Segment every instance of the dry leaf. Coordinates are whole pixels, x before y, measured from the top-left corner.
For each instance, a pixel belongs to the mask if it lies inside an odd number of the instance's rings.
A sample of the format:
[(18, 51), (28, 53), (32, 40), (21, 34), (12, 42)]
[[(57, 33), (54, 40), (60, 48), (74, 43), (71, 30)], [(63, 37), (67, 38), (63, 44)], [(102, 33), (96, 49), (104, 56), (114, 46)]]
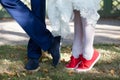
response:
[(74, 73), (74, 71), (70, 70), (69, 72), (68, 70), (68, 73), (71, 77)]
[(23, 76), (26, 76), (26, 73), (22, 73)]
[(44, 72), (48, 73), (48, 69), (43, 69), (43, 73)]
[(111, 69), (110, 72), (112, 76), (115, 75), (115, 70)]
[(6, 71), (4, 73), (10, 76), (14, 76), (17, 75), (13, 72), (10, 72)]
[(61, 62), (65, 63), (66, 62), (65, 59), (62, 59)]
[(20, 74), (16, 72), (17, 77), (20, 77)]

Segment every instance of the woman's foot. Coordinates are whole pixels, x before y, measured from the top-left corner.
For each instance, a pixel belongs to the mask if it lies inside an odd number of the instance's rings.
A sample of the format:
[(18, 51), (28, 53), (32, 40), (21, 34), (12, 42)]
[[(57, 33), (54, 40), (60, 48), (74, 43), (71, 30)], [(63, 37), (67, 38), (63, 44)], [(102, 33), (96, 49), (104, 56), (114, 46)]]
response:
[(66, 69), (73, 69), (77, 68), (81, 61), (81, 56), (78, 58), (74, 58), (72, 55), (69, 62), (66, 66)]
[(79, 72), (85, 72), (89, 70), (91, 70), (91, 69), (94, 65), (99, 59), (100, 57), (100, 53), (98, 51), (94, 50), (94, 52), (93, 56), (91, 60), (86, 60), (86, 59), (82, 57), (81, 59), (81, 63), (79, 65), (77, 69), (76, 67), (76, 71)]

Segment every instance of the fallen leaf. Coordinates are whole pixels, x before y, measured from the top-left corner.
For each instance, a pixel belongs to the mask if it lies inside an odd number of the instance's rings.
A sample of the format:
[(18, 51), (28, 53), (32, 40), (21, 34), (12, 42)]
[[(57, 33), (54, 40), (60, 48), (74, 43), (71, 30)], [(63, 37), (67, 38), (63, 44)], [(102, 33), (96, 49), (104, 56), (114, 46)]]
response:
[(20, 77), (20, 74), (16, 72), (17, 77)]
[(44, 68), (43, 71), (44, 72), (48, 73), (48, 69)]
[(69, 76), (72, 76), (74, 73), (75, 72), (71, 70), (69, 71), (68, 72)]
[(111, 69), (110, 72), (110, 73), (112, 76), (115, 75), (115, 70)]
[(26, 73), (22, 73), (23, 76), (26, 76)]

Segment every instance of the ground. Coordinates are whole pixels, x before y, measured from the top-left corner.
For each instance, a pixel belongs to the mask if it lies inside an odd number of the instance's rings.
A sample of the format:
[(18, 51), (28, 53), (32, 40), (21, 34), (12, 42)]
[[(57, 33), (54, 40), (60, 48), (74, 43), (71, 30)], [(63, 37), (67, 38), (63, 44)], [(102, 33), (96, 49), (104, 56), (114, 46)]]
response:
[(111, 45), (107, 44), (97, 44), (93, 46), (99, 51), (101, 55), (100, 59), (90, 71), (83, 73), (77, 73), (74, 71), (73, 70), (71, 71), (65, 69), (65, 64), (67, 64), (71, 54), (71, 46), (62, 46), (61, 53), (61, 60), (59, 65), (55, 68), (51, 66), (52, 59), (50, 55), (45, 52), (43, 52), (43, 55), (41, 59), (40, 57), (40, 70), (36, 71), (38, 72), (33, 72), (27, 71), (24, 69), (24, 65), (27, 61), (26, 52), (26, 47), (25, 45), (19, 46), (7, 46), (9, 45), (0, 46), (0, 80), (120, 80), (120, 45), (116, 45), (112, 44)]
[[(120, 20), (118, 19), (100, 19), (98, 22), (97, 26), (96, 24), (96, 30), (94, 44), (103, 43), (112, 44), (112, 43), (116, 44), (120, 44)], [(0, 20), (0, 45), (6, 45), (4, 44), (11, 45), (16, 45), (27, 44), (29, 38), (22, 29), (15, 21), (10, 19), (11, 20)], [(70, 22), (70, 24), (71, 34), (67, 36), (67, 37), (63, 39), (63, 45), (66, 44), (64, 45), (72, 44), (73, 36), (74, 31), (73, 22)], [(48, 19), (46, 19), (46, 23), (48, 28), (50, 27), (50, 23)]]
[[(101, 19), (99, 20), (97, 25), (96, 26), (96, 31), (94, 43), (94, 47), (99, 51), (101, 55), (100, 59), (95, 65), (91, 71), (84, 73), (77, 73), (73, 71), (69, 71), (65, 69), (65, 64), (67, 64), (71, 55), (71, 48), (73, 37), (74, 30), (72, 21), (70, 24), (71, 30), (72, 34), (70, 35), (64, 39), (63, 38), (63, 43), (61, 51), (61, 59), (60, 63), (57, 68), (52, 67), (51, 64), (52, 60), (50, 55), (47, 54), (47, 52), (43, 52), (43, 55), (41, 59), (40, 57), (40, 70), (36, 72), (30, 72), (25, 70), (24, 67), (24, 66), (27, 61), (26, 52), (27, 47), (27, 43), (29, 39), (28, 35), (25, 34), (25, 33), (15, 21), (10, 19), (11, 20), (1, 20), (0, 23), (0, 80), (120, 80), (120, 36), (120, 20), (118, 19)], [(49, 21), (46, 18), (47, 26), (48, 28), (50, 25)]]

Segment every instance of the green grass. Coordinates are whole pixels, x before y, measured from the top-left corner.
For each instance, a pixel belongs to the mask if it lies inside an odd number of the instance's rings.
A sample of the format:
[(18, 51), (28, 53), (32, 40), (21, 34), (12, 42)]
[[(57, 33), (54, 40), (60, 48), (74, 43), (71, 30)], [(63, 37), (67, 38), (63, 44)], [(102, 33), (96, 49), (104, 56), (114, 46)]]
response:
[(69, 71), (64, 68), (65, 65), (68, 61), (71, 54), (71, 46), (62, 46), (61, 53), (61, 61), (58, 67), (56, 68), (52, 67), (51, 64), (52, 60), (50, 55), (45, 52), (43, 52), (43, 55), (41, 59), (40, 57), (40, 67), (41, 67), (39, 71), (35, 72), (31, 72), (27, 71), (24, 69), (24, 65), (27, 61), (26, 52), (27, 47), (23, 45), (15, 46), (3, 45), (5, 46), (0, 46), (0, 80), (120, 80), (120, 45), (108, 44), (97, 44), (93, 46), (101, 53), (101, 57), (100, 59), (95, 65), (92, 70), (89, 71), (85, 73), (77, 73), (73, 71)]

